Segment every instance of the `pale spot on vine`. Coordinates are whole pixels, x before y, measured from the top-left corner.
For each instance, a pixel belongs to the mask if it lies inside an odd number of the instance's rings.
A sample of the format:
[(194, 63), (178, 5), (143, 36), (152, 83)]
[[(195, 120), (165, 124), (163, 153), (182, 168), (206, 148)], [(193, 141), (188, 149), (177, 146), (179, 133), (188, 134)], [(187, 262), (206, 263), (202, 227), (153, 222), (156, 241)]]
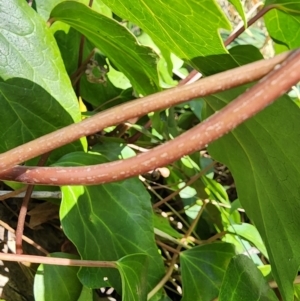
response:
[(53, 182), (57, 182), (59, 180), (56, 178), (50, 177), (52, 178), (48, 178)]

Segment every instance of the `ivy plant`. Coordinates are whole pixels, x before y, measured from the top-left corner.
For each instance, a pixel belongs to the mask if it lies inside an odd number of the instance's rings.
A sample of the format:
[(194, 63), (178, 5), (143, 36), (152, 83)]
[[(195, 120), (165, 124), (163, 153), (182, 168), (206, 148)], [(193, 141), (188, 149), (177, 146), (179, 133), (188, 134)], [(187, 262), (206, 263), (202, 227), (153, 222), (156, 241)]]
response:
[[(299, 31), (300, 3), (281, 0), (266, 0), (256, 15), (248, 21), (241, 1), (230, 1), (226, 4), (238, 15), (243, 25), (236, 31), (231, 31), (236, 25), (220, 4), (210, 0), (189, 1), (89, 0), (68, 1), (58, 0), (12, 0), (0, 2), (0, 103), (2, 115), (0, 122), (0, 179), (13, 189), (42, 190), (61, 190), (59, 217), (64, 234), (76, 248), (75, 254), (56, 252), (47, 257), (22, 255), (22, 233), (28, 200), (24, 199), (17, 230), (17, 254), (0, 254), (0, 260), (30, 261), (41, 263), (35, 274), (33, 288), (35, 301), (66, 300), (96, 300), (99, 288), (110, 287), (115, 289), (120, 300), (204, 300), (278, 300), (278, 293), (283, 300), (298, 300), (299, 287), (294, 283), (300, 264), (300, 185), (299, 136), (300, 132), (299, 89), (300, 71)], [(254, 22), (261, 18), (265, 21), (264, 31)], [(52, 198), (45, 198), (44, 202), (53, 202)], [(275, 295), (274, 287), (280, 289)]]

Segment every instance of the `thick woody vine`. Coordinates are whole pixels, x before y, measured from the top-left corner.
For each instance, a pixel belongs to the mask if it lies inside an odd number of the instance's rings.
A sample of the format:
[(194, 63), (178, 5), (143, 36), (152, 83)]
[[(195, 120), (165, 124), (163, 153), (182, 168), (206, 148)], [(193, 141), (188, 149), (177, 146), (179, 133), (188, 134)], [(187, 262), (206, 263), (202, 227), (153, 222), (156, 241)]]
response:
[[(300, 49), (274, 57), (269, 60), (264, 60), (208, 77), (192, 84), (179, 87), (145, 97), (141, 99), (132, 101), (100, 113), (79, 123), (71, 125), (18, 147), (0, 155), (0, 179), (17, 181), (22, 183), (52, 185), (92, 185), (117, 181), (141, 174), (175, 161), (181, 157), (196, 151), (225, 134), (266, 107), (287, 91), (300, 80)], [(134, 117), (142, 116), (150, 112), (169, 107), (197, 97), (204, 96), (222, 91), (260, 79), (258, 83), (224, 108), (206, 120), (175, 139), (153, 149), (146, 153), (140, 154), (133, 158), (98, 165), (79, 167), (27, 167), (15, 165), (50, 151), (85, 136), (93, 134), (108, 126), (118, 124)]]

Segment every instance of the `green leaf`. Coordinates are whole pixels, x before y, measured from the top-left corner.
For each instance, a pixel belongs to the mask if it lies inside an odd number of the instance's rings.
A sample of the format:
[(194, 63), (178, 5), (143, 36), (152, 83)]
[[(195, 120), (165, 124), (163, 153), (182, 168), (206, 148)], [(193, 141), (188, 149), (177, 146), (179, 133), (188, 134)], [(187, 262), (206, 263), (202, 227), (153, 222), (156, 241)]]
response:
[(161, 231), (160, 233), (162, 234), (161, 237), (165, 237), (163, 235), (166, 234), (165, 238), (169, 237), (167, 235), (170, 235), (171, 237), (178, 238), (178, 239), (182, 238), (182, 234), (181, 234), (178, 232), (172, 227), (171, 226), (168, 219), (160, 215), (153, 213), (153, 222), (154, 228), (155, 228)]
[(243, 224), (236, 224), (232, 225), (227, 228), (227, 231), (240, 236), (244, 238), (255, 245), (262, 254), (268, 259), (268, 255), (264, 244), (257, 229), (253, 225), (245, 223), (241, 223)]
[(299, 13), (300, 9), (300, 4), (298, 0), (266, 0), (265, 2), (265, 6), (273, 5), (277, 8), (282, 9), (280, 10), (286, 11), (292, 13)]
[(230, 260), (235, 254), (233, 245), (225, 243), (216, 243), (195, 247), (180, 254), (180, 262), (182, 274), (183, 292), (183, 296), (182, 301), (190, 301), (194, 300), (201, 301), (210, 301), (214, 298), (217, 297), (223, 280), (224, 275)]
[(240, 0), (229, 0), (230, 3), (235, 7), (242, 19), (244, 23), (245, 28), (247, 27), (247, 23), (246, 16), (244, 11), (243, 6)]
[[(4, 113), (0, 119), (0, 127), (2, 131), (1, 135), (0, 152), (4, 152), (26, 142), (43, 135), (52, 132), (69, 124), (73, 123), (73, 119), (66, 110), (63, 110), (61, 106), (50, 94), (37, 84), (25, 79), (13, 78), (6, 81), (0, 80), (0, 101), (1, 109)], [(82, 145), (78, 141), (67, 145), (52, 152), (49, 161), (52, 162), (67, 153), (82, 149)]]
[[(83, 259), (116, 261), (127, 255), (139, 253), (147, 254), (149, 258), (148, 281), (148, 289), (152, 288), (161, 279), (163, 272), (162, 260), (155, 245), (152, 221), (152, 210), (149, 196), (144, 187), (139, 180), (134, 178), (126, 181), (96, 186), (68, 186), (62, 187), (63, 196), (60, 211), (61, 222), (65, 233), (77, 248), (79, 253)], [(82, 268), (78, 275), (83, 284), (88, 287), (95, 288), (112, 285), (119, 292), (121, 291), (120, 276), (117, 270), (111, 269)], [(60, 161), (58, 165), (89, 165), (102, 163), (106, 161), (103, 156), (81, 153), (77, 152), (66, 156)]]
[[(58, 49), (54, 39), (43, 21), (25, 1), (21, 0), (12, 0), (1, 3), (0, 18), (0, 46), (1, 50), (0, 57), (0, 71), (1, 77), (5, 80), (16, 77), (20, 78), (24, 78), (31, 81), (45, 89), (52, 97), (58, 101), (63, 110), (67, 111), (72, 118), (76, 122), (80, 120), (80, 113), (78, 103), (67, 75)], [(51, 113), (50, 107), (45, 107), (45, 112)], [(29, 111), (35, 108), (29, 107)], [(43, 103), (44, 99), (38, 100)]]
[[(76, 301), (80, 295), (82, 289), (82, 285), (78, 279), (77, 274), (79, 267), (73, 267), (65, 266), (47, 265), (41, 264), (38, 269), (35, 276), (34, 281), (34, 293), (35, 301), (56, 301), (61, 300)], [(53, 253), (49, 255), (52, 257), (57, 257), (74, 259), (78, 258), (74, 255), (63, 253)]]
[(51, 13), (51, 17), (57, 20), (65, 22), (83, 34), (99, 49), (109, 58), (118, 69), (126, 75), (138, 92), (144, 95), (153, 93), (159, 90), (159, 83), (156, 64), (158, 57), (152, 49), (144, 46), (140, 46), (135, 38), (126, 28), (115, 21), (103, 15), (99, 14), (88, 7), (80, 3), (70, 1), (61, 3), (56, 6)]
[(84, 286), (83, 285), (81, 293), (77, 301), (95, 301), (93, 297), (93, 292), (94, 294), (93, 290)]
[[(298, 180), (300, 176), (299, 148), (298, 141), (300, 133), (300, 112), (297, 106), (287, 97), (285, 96), (233, 131), (210, 145), (209, 152), (214, 158), (228, 166), (233, 175), (241, 204), (259, 231), (266, 245), (275, 279), (285, 300), (291, 300), (293, 295), (293, 282), (300, 263), (300, 256), (299, 252), (300, 246), (299, 236), (300, 222), (298, 215), (300, 208), (300, 190)], [(241, 94), (243, 88), (238, 88), (206, 99), (211, 109), (211, 112), (219, 110), (231, 99)]]
[(233, 258), (232, 258), (228, 266), (220, 292), (219, 299), (221, 301), (251, 301), (255, 300), (260, 301), (278, 301), (278, 300), (275, 294), (264, 279), (262, 274), (250, 259), (244, 255), (239, 255)]
[(219, 28), (230, 29), (230, 24), (220, 9), (214, 1), (208, 0), (195, 1), (179, 0), (166, 1), (154, 0), (150, 1), (126, 0), (126, 6), (123, 0), (103, 0), (103, 2), (113, 10), (118, 16), (131, 21), (137, 25), (150, 35), (154, 42), (162, 49), (167, 49), (182, 59), (190, 60), (195, 57), (215, 54), (226, 53), (218, 32)]
[[(286, 1), (271, 1), (277, 4), (282, 4), (285, 6), (277, 6), (278, 9), (273, 9), (268, 12), (264, 17), (265, 22), (267, 29), (269, 33), (272, 38), (276, 43), (285, 45), (290, 49), (296, 48), (300, 46), (300, 34), (299, 30), (300, 14), (300, 7), (299, 2), (293, 2), (289, 1), (289, 3), (285, 3)], [(294, 5), (293, 9), (294, 13), (289, 13), (284, 11), (288, 6), (288, 4)]]
[[(38, 13), (42, 16), (44, 20), (48, 19), (53, 8), (58, 4), (66, 0), (34, 0), (36, 9)], [(110, 9), (100, 0), (93, 0), (92, 6), (94, 10), (108, 17), (112, 17), (112, 13)], [(73, 0), (79, 2), (85, 4), (89, 3), (85, 0)]]
[(148, 260), (148, 256), (144, 254), (132, 254), (134, 255), (129, 255), (122, 258), (116, 262), (119, 271), (121, 275), (122, 281), (122, 301), (147, 301), (147, 278)]

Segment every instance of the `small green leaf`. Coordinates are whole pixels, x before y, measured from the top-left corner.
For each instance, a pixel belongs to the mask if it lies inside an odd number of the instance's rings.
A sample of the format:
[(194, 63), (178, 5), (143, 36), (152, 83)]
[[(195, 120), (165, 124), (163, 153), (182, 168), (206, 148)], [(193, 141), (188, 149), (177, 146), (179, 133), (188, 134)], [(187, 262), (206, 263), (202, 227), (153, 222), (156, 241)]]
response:
[(240, 224), (236, 224), (232, 225), (227, 228), (227, 231), (240, 236), (244, 238), (255, 245), (266, 258), (268, 259), (268, 255), (264, 244), (257, 229), (257, 228), (250, 224), (244, 223)]
[(217, 297), (223, 280), (224, 275), (230, 260), (235, 254), (233, 245), (225, 243), (216, 243), (195, 247), (180, 254), (180, 261), (182, 273), (183, 293), (182, 301), (190, 301), (194, 300), (201, 301), (210, 301), (214, 298)]
[(144, 95), (153, 93), (159, 91), (159, 83), (156, 62), (158, 58), (154, 51), (151, 48), (139, 45), (135, 37), (123, 26), (114, 20), (103, 15), (99, 14), (83, 4), (69, 1), (58, 4), (51, 13), (51, 17), (57, 20), (65, 22), (83, 34), (102, 52), (109, 58), (118, 69), (126, 75), (138, 92)]
[[(63, 300), (68, 301), (76, 301), (81, 294), (82, 286), (77, 276), (77, 273), (79, 269), (78, 267), (59, 266), (53, 265), (47, 265), (41, 264), (38, 269), (35, 276), (34, 281), (34, 293), (35, 301), (54, 301)], [(63, 253), (53, 253), (49, 255), (52, 257), (57, 257), (75, 259), (79, 258), (74, 255)]]
[(122, 279), (122, 301), (147, 301), (147, 282), (148, 256), (145, 254), (133, 254), (124, 257), (117, 261), (116, 263)]
[(239, 255), (231, 259), (225, 274), (223, 283), (220, 291), (219, 300), (222, 301), (251, 301), (255, 300), (260, 301), (278, 301), (278, 300), (275, 294), (264, 279), (262, 274), (250, 259), (244, 255)]
[(229, 0), (230, 3), (235, 7), (242, 19), (244, 23), (245, 28), (247, 28), (247, 23), (246, 16), (244, 11), (243, 6), (240, 0)]
[[(300, 5), (298, 1), (294, 2), (290, 1), (272, 1), (272, 3), (279, 4), (276, 8), (269, 11), (264, 17), (265, 23), (269, 33), (272, 38), (276, 43), (285, 45), (290, 49), (296, 48), (300, 46), (300, 34), (299, 30), (300, 14)], [(292, 13), (289, 13), (284, 10), (291, 8)], [(292, 4), (289, 8), (288, 4)], [(269, 0), (265, 2), (270, 2)]]
[(171, 237), (178, 238), (178, 239), (182, 238), (182, 234), (179, 233), (173, 228), (171, 226), (168, 219), (160, 215), (153, 213), (153, 222), (154, 228), (155, 228), (161, 231), (161, 232), (171, 236)]

